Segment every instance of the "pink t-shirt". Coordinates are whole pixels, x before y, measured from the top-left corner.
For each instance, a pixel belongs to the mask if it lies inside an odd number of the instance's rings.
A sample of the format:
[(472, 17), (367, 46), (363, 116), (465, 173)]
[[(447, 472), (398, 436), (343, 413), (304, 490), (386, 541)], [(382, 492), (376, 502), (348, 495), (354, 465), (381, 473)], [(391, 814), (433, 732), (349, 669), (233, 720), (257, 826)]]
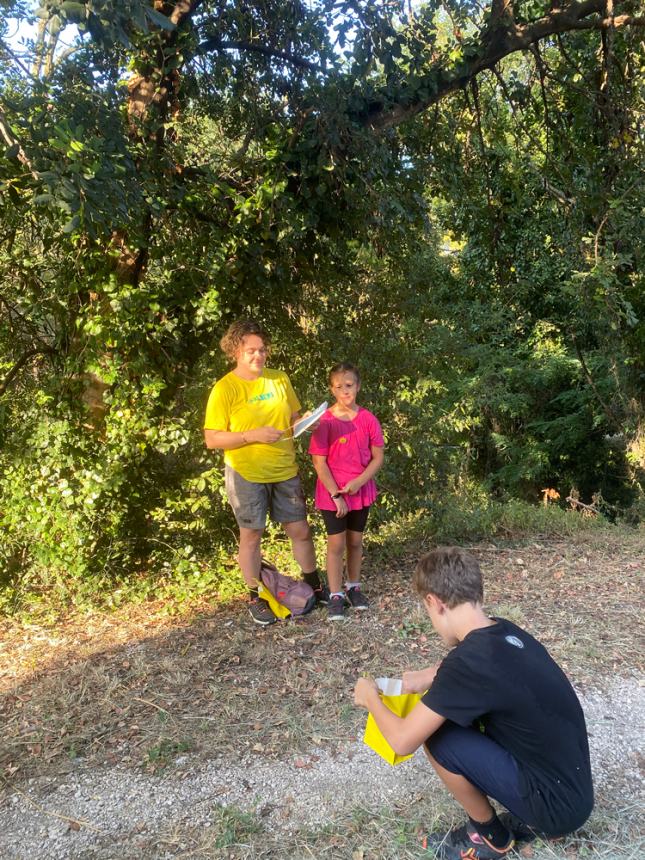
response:
[[(359, 407), (359, 411), (352, 420), (342, 420), (334, 416), (329, 409), (323, 415), (317, 428), (313, 433), (309, 448), (309, 453), (326, 457), (328, 466), (339, 488), (363, 472), (372, 459), (371, 446), (384, 447), (384, 441), (380, 424), (376, 417), (366, 409)], [(350, 510), (357, 510), (372, 504), (378, 494), (375, 482), (372, 478), (353, 495), (343, 495)], [(330, 494), (318, 478), (316, 485), (315, 496), (316, 507), (321, 510), (337, 510)]]

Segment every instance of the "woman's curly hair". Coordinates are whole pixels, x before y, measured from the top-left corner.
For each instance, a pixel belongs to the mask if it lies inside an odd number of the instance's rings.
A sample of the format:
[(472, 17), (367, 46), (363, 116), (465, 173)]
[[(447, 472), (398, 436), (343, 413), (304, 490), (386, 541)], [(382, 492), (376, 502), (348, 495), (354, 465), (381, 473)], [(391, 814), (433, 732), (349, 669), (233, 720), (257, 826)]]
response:
[(235, 361), (237, 353), (245, 337), (252, 335), (260, 337), (267, 348), (270, 346), (270, 337), (268, 333), (257, 321), (250, 319), (244, 319), (235, 321), (231, 324), (223, 336), (220, 341), (220, 347), (225, 354), (231, 361)]

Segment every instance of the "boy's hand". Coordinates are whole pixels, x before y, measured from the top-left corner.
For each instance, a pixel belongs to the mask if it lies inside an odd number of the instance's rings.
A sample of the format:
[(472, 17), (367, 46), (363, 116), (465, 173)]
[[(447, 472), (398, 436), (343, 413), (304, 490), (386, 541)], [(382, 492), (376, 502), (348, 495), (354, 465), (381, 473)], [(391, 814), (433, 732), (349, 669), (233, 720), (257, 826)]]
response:
[(356, 683), (354, 693), (354, 703), (358, 706), (370, 710), (370, 703), (374, 701), (374, 697), (379, 698), (379, 690), (374, 680), (370, 678), (359, 678)]
[(423, 670), (404, 672), (402, 676), (402, 693), (424, 693), (430, 688), (440, 664), (438, 664)]
[(342, 493), (350, 495), (355, 493), (361, 488), (362, 484), (359, 478), (355, 478), (346, 483), (344, 487), (340, 490)]

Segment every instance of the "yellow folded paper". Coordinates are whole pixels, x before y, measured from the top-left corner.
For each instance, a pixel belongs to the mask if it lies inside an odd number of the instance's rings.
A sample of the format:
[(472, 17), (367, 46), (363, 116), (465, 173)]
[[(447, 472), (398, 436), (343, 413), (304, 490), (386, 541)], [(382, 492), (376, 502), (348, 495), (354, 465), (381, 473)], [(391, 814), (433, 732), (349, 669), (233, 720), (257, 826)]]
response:
[(278, 619), (283, 619), (288, 618), (291, 614), (289, 609), (277, 601), (273, 594), (262, 583), (258, 583), (258, 595), (269, 604), (271, 609)]
[[(391, 765), (396, 765), (410, 758), (412, 754), (402, 755), (395, 753), (380, 731), (371, 713), (367, 719), (363, 741), (368, 746), (376, 752)], [(421, 698), (419, 694), (403, 694), (391, 695), (381, 694), (381, 701), (394, 713), (402, 717), (407, 716)], [(387, 681), (392, 679), (376, 679), (380, 689), (387, 685), (378, 682)]]

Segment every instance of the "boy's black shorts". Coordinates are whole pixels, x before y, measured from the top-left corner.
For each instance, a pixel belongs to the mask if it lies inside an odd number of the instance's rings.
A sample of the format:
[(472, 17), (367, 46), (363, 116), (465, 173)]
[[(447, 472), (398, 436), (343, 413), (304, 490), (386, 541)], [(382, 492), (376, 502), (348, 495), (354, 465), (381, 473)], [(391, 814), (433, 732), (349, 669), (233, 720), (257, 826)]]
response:
[(446, 770), (463, 776), (487, 796), (494, 798), (525, 823), (531, 826), (536, 826), (530, 809), (522, 793), (523, 789), (518, 764), (509, 752), (483, 733), (473, 728), (466, 728), (448, 721), (424, 743), (432, 756)]
[(320, 511), (325, 524), (327, 535), (336, 535), (348, 530), (362, 533), (365, 529), (370, 507), (367, 506), (357, 510), (351, 510), (343, 518), (338, 518), (335, 511), (325, 510)]

